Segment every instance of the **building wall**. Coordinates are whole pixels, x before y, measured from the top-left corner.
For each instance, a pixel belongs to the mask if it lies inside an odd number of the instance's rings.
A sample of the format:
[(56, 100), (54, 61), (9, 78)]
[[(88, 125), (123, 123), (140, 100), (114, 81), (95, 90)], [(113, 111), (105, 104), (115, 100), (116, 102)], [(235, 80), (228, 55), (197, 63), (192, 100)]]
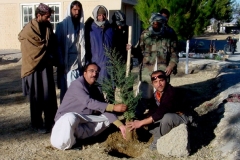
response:
[(17, 49), (19, 48), (18, 35), (20, 28), (20, 19), (19, 12), (20, 14), (19, 5), (16, 3), (12, 3), (10, 4), (0, 4), (0, 44), (0, 49)]
[[(17, 0), (19, 1), (13, 0), (0, 0), (0, 20), (1, 18), (0, 25), (0, 36), (1, 34), (0, 43), (0, 49), (20, 49), (20, 44), (18, 40), (18, 34), (21, 30), (22, 28), (22, 24), (21, 4), (35, 3), (39, 3), (39, 1), (35, 0)], [(92, 16), (92, 12), (94, 8), (98, 5), (104, 5), (107, 9), (111, 11), (116, 10), (121, 10), (123, 5), (122, 4), (123, 1), (121, 0), (80, 0), (83, 6), (84, 12), (84, 17), (85, 21), (88, 17)], [(140, 30), (139, 26), (137, 26), (141, 24), (135, 24), (133, 6), (134, 5), (136, 4), (136, 0), (124, 0), (124, 4), (126, 7), (127, 20), (127, 24), (133, 26), (133, 40), (134, 44), (138, 39), (137, 34)], [(60, 2), (61, 6), (60, 7), (60, 21), (63, 19), (67, 8), (72, 1), (47, 0), (43, 0), (40, 2), (45, 3), (47, 3)], [(111, 15), (109, 15), (109, 19), (111, 22)], [(137, 27), (139, 30), (138, 32), (136, 29)]]

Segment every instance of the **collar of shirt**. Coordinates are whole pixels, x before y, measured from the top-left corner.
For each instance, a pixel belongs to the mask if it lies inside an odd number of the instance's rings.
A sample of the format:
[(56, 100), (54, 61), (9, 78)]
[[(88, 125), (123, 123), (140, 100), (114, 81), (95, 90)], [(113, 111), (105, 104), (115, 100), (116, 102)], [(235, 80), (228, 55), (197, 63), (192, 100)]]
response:
[(159, 106), (160, 104), (160, 100), (162, 96), (163, 92), (161, 93), (156, 91), (154, 94), (154, 97), (157, 105)]

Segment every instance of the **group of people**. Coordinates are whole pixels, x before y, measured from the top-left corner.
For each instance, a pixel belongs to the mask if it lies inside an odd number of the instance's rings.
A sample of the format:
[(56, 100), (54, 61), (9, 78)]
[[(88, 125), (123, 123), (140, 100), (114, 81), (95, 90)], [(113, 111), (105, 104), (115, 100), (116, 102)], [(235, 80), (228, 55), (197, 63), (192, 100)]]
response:
[[(167, 24), (170, 14), (167, 9), (163, 9), (158, 13), (153, 13), (149, 20), (150, 24), (149, 28), (143, 31), (138, 43), (135, 47), (128, 45), (128, 27), (126, 24), (126, 17), (124, 13), (120, 11), (116, 11), (113, 15), (111, 25), (108, 19), (108, 11), (105, 6), (99, 5), (94, 8), (92, 13), (93, 17), (88, 18), (84, 24), (84, 14), (82, 4), (78, 1), (72, 1), (68, 7), (65, 18), (57, 26), (55, 34), (50, 23), (50, 16), (54, 11), (47, 5), (40, 3), (35, 12), (35, 19), (31, 20), (22, 30), (19, 34), (19, 41), (21, 42), (22, 60), (22, 67), (21, 74), (23, 90), (24, 95), (28, 95), (30, 102), (31, 123), (32, 127), (42, 133), (46, 133), (51, 131), (51, 144), (55, 147), (62, 150), (70, 149), (76, 143), (76, 139), (83, 139), (98, 135), (104, 130), (112, 124), (119, 128), (124, 139), (126, 138), (126, 128), (137, 129), (145, 125), (150, 125), (150, 131), (154, 136), (154, 140), (149, 149), (156, 149), (156, 145), (157, 139), (169, 132), (174, 127), (182, 123), (188, 124), (188, 119), (180, 109), (179, 104), (175, 99), (177, 95), (174, 88), (170, 83), (170, 76), (175, 70), (178, 62), (177, 47), (177, 36), (173, 29)], [(124, 104), (115, 104), (107, 103), (100, 88), (103, 78), (109, 77), (106, 67), (106, 62), (109, 60), (105, 53), (107, 49), (115, 49), (121, 55), (123, 62), (126, 62), (127, 54), (127, 50), (131, 49), (132, 55), (138, 59), (140, 63), (139, 80), (139, 89), (142, 97), (136, 110), (136, 120), (125, 124), (117, 118), (115, 112), (124, 112), (129, 108)], [(55, 84), (53, 76), (53, 66), (57, 66), (57, 85), (60, 90), (60, 105), (58, 108), (55, 88)], [(146, 114), (144, 114), (147, 109), (150, 111)], [(44, 112), (44, 119), (41, 117)]]

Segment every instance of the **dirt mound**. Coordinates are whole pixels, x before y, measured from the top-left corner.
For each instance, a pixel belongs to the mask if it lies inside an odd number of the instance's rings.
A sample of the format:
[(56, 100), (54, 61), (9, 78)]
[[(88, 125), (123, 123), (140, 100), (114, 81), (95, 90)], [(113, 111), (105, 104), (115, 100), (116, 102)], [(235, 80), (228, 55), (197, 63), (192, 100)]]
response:
[(106, 150), (105, 150), (109, 155), (120, 158), (133, 158), (140, 157), (147, 146), (149, 144), (151, 140), (149, 140), (149, 142), (142, 142), (138, 140), (138, 137), (137, 132), (133, 132), (133, 138), (131, 141), (127, 141), (123, 139), (121, 133), (119, 132), (115, 132), (111, 134), (110, 134), (104, 144), (106, 148)]

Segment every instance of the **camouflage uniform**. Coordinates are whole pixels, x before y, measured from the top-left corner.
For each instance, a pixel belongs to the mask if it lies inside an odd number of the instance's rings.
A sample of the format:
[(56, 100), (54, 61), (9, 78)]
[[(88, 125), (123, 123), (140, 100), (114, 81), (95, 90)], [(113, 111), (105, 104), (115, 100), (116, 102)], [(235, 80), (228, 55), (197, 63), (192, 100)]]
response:
[[(140, 62), (140, 74), (139, 78), (141, 82), (145, 81), (151, 83), (149, 75), (155, 70), (161, 70), (165, 71), (165, 70), (167, 66), (171, 66), (173, 68), (177, 65), (178, 61), (177, 48), (177, 42), (169, 36), (167, 35), (160, 36), (151, 34), (151, 32), (147, 29), (142, 32), (139, 43), (137, 46), (138, 51), (137, 52), (136, 50), (134, 55), (138, 57)], [(155, 68), (156, 61), (157, 59), (157, 65)]]
[[(161, 70), (165, 71), (168, 66), (174, 69), (177, 65), (178, 61), (177, 48), (177, 41), (175, 37), (174, 39), (171, 33), (170, 35), (170, 31), (166, 23), (167, 22), (166, 18), (161, 15), (157, 13), (152, 13), (152, 14), (149, 20), (151, 26), (147, 29), (143, 31), (140, 38), (136, 48), (131, 51), (133, 55), (138, 58), (140, 64), (139, 79), (140, 81), (139, 86), (139, 90), (142, 94), (142, 99), (148, 99), (152, 96), (153, 92), (153, 88), (151, 84), (150, 74), (156, 70)], [(159, 22), (157, 27), (155, 22)]]

